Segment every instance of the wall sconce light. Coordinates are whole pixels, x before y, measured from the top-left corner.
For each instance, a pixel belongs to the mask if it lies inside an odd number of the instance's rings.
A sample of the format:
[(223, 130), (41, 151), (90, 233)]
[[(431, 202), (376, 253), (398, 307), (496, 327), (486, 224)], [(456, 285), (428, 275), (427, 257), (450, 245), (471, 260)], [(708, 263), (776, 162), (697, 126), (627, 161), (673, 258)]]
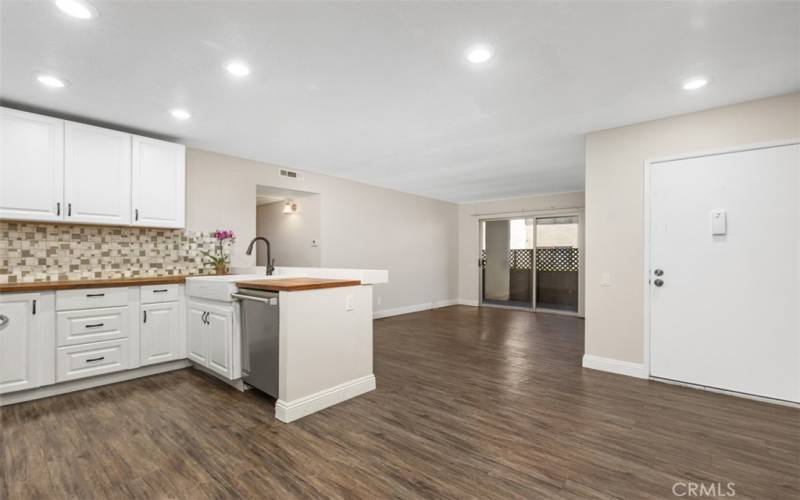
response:
[(298, 207), (296, 203), (290, 200), (287, 200), (282, 211), (283, 214), (290, 214), (297, 213), (298, 211)]

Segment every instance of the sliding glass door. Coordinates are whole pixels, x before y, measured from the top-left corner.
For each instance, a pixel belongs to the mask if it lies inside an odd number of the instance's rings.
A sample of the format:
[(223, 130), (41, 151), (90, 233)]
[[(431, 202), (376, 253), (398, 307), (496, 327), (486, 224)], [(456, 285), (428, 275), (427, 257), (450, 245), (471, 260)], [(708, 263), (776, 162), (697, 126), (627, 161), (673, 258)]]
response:
[(533, 247), (534, 242), (533, 219), (520, 218), (516, 219), (491, 220), (483, 222), (482, 255), (482, 303), (515, 307), (531, 307), (533, 294), (532, 277)]
[(562, 217), (542, 217), (536, 219), (536, 244), (535, 309), (540, 310), (578, 312), (579, 288), (579, 233), (577, 216), (566, 216)]
[(511, 307), (567, 313), (578, 313), (580, 280), (579, 219), (576, 214), (501, 218), (480, 221), (480, 297), (482, 305)]

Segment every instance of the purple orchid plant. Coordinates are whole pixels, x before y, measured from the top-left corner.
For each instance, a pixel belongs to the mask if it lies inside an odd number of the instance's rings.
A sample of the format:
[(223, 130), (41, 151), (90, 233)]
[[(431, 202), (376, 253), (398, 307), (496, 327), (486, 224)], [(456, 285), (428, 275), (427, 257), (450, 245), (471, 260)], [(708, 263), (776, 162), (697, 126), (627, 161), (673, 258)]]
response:
[(225, 247), (230, 245), (235, 242), (236, 237), (234, 232), (231, 230), (223, 230), (217, 229), (212, 235), (215, 239), (217, 243), (217, 249), (216, 254), (208, 251), (204, 251), (203, 254), (208, 257), (212, 264), (218, 267), (227, 265), (230, 259), (229, 254), (225, 252)]

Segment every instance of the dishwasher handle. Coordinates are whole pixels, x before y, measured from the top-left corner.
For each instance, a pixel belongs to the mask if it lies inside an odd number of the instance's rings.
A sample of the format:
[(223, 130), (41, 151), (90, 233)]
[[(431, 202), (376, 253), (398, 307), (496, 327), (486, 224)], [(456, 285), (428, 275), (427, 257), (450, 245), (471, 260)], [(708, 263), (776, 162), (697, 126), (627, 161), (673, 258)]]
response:
[(248, 300), (260, 302), (270, 305), (276, 306), (278, 305), (278, 301), (277, 297), (271, 298), (265, 298), (246, 295), (236, 293), (232, 293), (231, 296), (237, 299), (244, 300)]

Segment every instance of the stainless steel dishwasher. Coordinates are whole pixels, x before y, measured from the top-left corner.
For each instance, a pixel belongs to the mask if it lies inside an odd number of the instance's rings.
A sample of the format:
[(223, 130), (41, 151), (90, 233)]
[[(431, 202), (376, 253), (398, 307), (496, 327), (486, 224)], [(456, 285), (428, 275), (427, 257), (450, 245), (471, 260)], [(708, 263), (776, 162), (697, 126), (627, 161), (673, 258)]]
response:
[(279, 293), (247, 289), (242, 289), (238, 292), (231, 295), (241, 302), (242, 350), (242, 367), (243, 381), (269, 395), (278, 398), (279, 382)]

